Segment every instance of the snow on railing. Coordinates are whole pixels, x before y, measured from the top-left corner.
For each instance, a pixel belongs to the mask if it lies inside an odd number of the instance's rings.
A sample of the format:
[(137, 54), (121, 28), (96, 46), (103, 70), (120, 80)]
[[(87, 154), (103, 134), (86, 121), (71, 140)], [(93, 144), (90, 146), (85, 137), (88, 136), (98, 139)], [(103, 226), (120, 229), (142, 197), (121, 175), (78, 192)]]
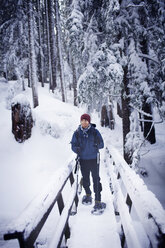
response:
[(127, 247), (130, 248), (142, 247), (145, 248), (151, 247), (155, 248), (160, 247), (165, 247), (165, 212), (163, 208), (158, 200), (152, 192), (148, 190), (144, 182), (136, 172), (132, 169), (131, 169), (122, 156), (113, 146), (109, 145), (106, 148), (106, 164), (110, 178), (110, 186), (111, 190), (114, 195), (114, 205), (117, 213), (119, 214), (122, 226), (124, 238), (123, 241), (123, 247), (125, 238), (126, 239)]
[[(77, 192), (78, 182), (78, 172), (74, 179), (73, 171), (75, 163), (73, 159), (68, 166), (57, 171), (55, 176), (53, 176), (49, 184), (44, 191), (37, 196), (28, 206), (23, 212), (18, 219), (14, 221), (8, 226), (7, 231), (4, 235), (4, 239), (7, 240), (14, 239), (18, 239), (20, 248), (30, 248), (34, 247), (35, 242), (48, 217), (56, 203), (57, 202), (58, 207), (60, 215), (60, 224), (57, 229), (55, 233), (55, 237), (52, 242), (56, 242), (59, 246), (62, 240), (64, 234), (67, 240), (70, 236), (70, 229), (68, 223), (68, 219), (70, 214), (72, 214), (72, 209), (73, 203), (77, 208), (78, 202)], [(69, 179), (71, 187), (71, 196), (66, 204), (65, 204), (62, 196), (62, 192)]]

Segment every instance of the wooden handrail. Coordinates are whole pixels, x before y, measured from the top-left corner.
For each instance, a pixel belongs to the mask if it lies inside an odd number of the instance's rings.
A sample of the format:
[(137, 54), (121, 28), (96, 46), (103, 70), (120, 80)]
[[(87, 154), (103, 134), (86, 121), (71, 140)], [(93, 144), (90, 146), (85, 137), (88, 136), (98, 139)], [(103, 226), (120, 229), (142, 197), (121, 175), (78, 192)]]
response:
[[(138, 220), (139, 226), (144, 230), (143, 234), (148, 241), (148, 245), (154, 248), (160, 247), (163, 248), (165, 244), (165, 212), (163, 208), (158, 200), (152, 192), (147, 189), (147, 187), (143, 181), (135, 171), (131, 169), (122, 156), (113, 146), (108, 145), (106, 149), (106, 162), (109, 173), (111, 190), (114, 195), (114, 205), (116, 210), (119, 214), (121, 219), (122, 227), (127, 244), (128, 248), (135, 247), (140, 247), (142, 241), (135, 226), (134, 218), (132, 212), (132, 207), (136, 213)], [(150, 199), (150, 202), (147, 200)]]
[[(74, 201), (77, 208), (78, 202), (77, 190), (78, 184), (78, 173), (74, 180), (73, 172), (75, 163), (74, 158), (65, 169), (60, 170), (58, 175), (53, 178), (47, 189), (35, 198), (29, 206), (25, 210), (22, 214), (15, 222), (10, 224), (7, 231), (4, 235), (4, 240), (18, 239), (20, 248), (33, 248), (36, 240), (47, 219), (55, 204), (57, 201), (59, 212), (63, 221), (63, 225), (60, 225), (60, 229), (61, 233), (57, 232), (59, 236), (55, 238), (58, 240), (58, 246), (59, 248), (64, 234), (66, 239), (70, 237), (70, 229), (68, 224), (68, 220)], [(68, 180), (69, 180), (72, 188), (71, 195), (71, 200), (64, 205), (62, 194), (62, 192)]]

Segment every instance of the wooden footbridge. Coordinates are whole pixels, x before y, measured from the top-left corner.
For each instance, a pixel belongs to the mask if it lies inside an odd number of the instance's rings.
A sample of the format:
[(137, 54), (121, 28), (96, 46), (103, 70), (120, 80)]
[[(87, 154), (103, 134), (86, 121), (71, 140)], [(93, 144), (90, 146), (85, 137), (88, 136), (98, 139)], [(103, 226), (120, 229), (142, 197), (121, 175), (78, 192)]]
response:
[(82, 248), (99, 248), (104, 247), (118, 248), (122, 247), (133, 248), (161, 248), (165, 247), (165, 212), (161, 205), (152, 192), (148, 190), (142, 179), (130, 168), (121, 155), (113, 146), (107, 146), (105, 150), (105, 156), (101, 164), (102, 181), (103, 185), (102, 199), (107, 203), (107, 208), (103, 216), (92, 216), (90, 213), (91, 207), (81, 205), (81, 195), (78, 194), (81, 176), (78, 173), (74, 174), (75, 161), (74, 159), (51, 180), (47, 188), (33, 200), (18, 219), (9, 225), (4, 235), (4, 240), (18, 239), (17, 246), (12, 247), (29, 248), (41, 247), (48, 248)]

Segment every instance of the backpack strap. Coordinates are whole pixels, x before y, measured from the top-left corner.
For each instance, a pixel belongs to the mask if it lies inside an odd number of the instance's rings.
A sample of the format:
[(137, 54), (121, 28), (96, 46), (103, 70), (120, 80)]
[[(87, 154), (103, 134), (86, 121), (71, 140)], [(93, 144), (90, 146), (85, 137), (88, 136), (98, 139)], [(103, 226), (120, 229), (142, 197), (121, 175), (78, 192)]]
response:
[(80, 135), (79, 130), (78, 128), (75, 132), (75, 135), (77, 140), (79, 144), (78, 144), (80, 147)]
[[(97, 136), (97, 132), (96, 129), (92, 129), (92, 132), (94, 136), (94, 141), (95, 145), (98, 145), (100, 142)], [(80, 138), (81, 140), (79, 130), (78, 128), (75, 132), (76, 139), (78, 140), (79, 145), (80, 147), (80, 143), (81, 142)]]

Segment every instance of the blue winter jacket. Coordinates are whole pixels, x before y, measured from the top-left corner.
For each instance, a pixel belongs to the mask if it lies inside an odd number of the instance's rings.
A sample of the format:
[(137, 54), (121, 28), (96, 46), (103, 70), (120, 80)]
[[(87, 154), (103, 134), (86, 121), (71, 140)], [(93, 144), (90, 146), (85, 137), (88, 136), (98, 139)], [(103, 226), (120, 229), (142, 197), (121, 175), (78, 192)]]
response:
[(96, 126), (95, 124), (91, 124), (91, 126), (90, 128), (85, 135), (81, 129), (81, 126), (79, 126), (77, 130), (74, 133), (72, 137), (71, 143), (71, 147), (73, 151), (79, 155), (80, 159), (88, 160), (97, 158), (97, 154), (98, 150), (104, 147), (104, 143), (101, 135), (99, 131), (95, 128)]

